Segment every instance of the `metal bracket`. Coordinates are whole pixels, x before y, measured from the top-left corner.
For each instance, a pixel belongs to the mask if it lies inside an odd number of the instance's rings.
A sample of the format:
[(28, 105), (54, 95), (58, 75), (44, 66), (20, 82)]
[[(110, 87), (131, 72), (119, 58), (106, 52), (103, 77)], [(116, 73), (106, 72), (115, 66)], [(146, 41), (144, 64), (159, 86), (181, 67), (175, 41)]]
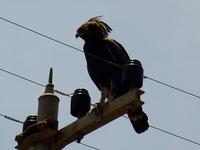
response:
[(22, 133), (16, 136), (15, 140), (16, 140), (18, 144), (15, 148), (21, 150), (27, 150), (27, 149), (40, 141), (42, 141), (50, 138), (57, 134), (57, 130), (58, 122), (56, 121), (48, 120), (44, 120), (30, 126)]

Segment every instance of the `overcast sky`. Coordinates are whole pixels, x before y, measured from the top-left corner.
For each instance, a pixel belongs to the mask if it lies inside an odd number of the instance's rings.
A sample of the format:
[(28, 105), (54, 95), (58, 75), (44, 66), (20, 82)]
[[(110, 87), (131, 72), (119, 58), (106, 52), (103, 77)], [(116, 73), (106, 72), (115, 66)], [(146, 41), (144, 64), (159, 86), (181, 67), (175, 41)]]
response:
[[(198, 95), (200, 92), (199, 83), (200, 71), (199, 67), (200, 61), (199, 56), (200, 42), (200, 1), (198, 0), (129, 0), (102, 0), (100, 1), (88, 0), (83, 1), (79, 0), (61, 0), (57, 1), (53, 0), (28, 0), (20, 0), (16, 1), (8, 0), (0, 0), (0, 17), (8, 19), (61, 41), (81, 49), (84, 43), (81, 39), (76, 39), (75, 36), (76, 29), (90, 18), (99, 15), (104, 15), (103, 20), (114, 29), (110, 36), (118, 41), (125, 47), (131, 58), (139, 59), (142, 63), (145, 71), (145, 75)], [(12, 72), (43, 84), (47, 83), (49, 68), (53, 66), (54, 72), (54, 81), (55, 88), (66, 93), (71, 93), (77, 88), (87, 88), (94, 104), (100, 99), (100, 94), (89, 77), (86, 68), (86, 63), (84, 54), (75, 50), (0, 20), (0, 68), (5, 69)], [(150, 125), (155, 126), (200, 143), (200, 121), (199, 117), (200, 111), (200, 99), (177, 91), (145, 78), (143, 88), (146, 93), (141, 97), (144, 102), (144, 110), (148, 115)], [(102, 150), (129, 150), (133, 149), (142, 150), (153, 149), (172, 150), (198, 150), (199, 146), (151, 128), (143, 134), (137, 135), (128, 120), (121, 117), (85, 137), (82, 142), (98, 148)], [(10, 116), (23, 121), (29, 115), (37, 113), (38, 97), (44, 92), (44, 88), (33, 84), (0, 71), (0, 113)], [(16, 135), (21, 133), (22, 125), (5, 119), (1, 116), (0, 121), (0, 146), (2, 150), (13, 150), (17, 144), (14, 140)], [(55, 94), (60, 97), (59, 112), (59, 128), (63, 127), (75, 120), (70, 114), (70, 98)], [(63, 149), (66, 150), (89, 150), (90, 148), (78, 144), (74, 142)]]

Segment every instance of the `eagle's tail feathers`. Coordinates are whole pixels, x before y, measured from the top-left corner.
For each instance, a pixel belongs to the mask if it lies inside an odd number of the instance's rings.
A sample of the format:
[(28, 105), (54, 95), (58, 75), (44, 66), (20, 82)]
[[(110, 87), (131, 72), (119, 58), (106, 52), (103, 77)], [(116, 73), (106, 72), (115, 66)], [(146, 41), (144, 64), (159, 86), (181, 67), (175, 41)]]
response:
[(139, 107), (139, 108), (134, 111), (134, 112), (130, 110), (131, 111), (127, 111), (129, 112), (127, 113), (133, 127), (135, 131), (139, 134), (146, 131), (149, 128), (148, 119), (147, 115), (143, 112), (142, 107)]

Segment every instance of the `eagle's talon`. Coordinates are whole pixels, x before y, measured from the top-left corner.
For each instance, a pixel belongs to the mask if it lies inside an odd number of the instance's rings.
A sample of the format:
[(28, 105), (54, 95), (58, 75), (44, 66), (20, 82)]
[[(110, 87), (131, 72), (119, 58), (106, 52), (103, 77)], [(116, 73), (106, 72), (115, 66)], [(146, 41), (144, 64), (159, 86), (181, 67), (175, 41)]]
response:
[(96, 103), (95, 106), (96, 104), (95, 109), (95, 114), (97, 119), (96, 120), (98, 123), (100, 121), (103, 114), (103, 107), (102, 103)]

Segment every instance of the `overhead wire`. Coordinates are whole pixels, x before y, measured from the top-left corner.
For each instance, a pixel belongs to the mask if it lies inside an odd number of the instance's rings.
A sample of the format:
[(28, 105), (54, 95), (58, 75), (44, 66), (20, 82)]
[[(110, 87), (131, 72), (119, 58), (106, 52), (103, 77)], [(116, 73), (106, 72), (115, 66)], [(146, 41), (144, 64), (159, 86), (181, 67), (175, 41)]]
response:
[(80, 144), (89, 148), (96, 150), (101, 150), (98, 148), (93, 146), (92, 146), (81, 142), (77, 144)]
[[(11, 75), (24, 80), (37, 85), (42, 87), (46, 87), (46, 86), (40, 83), (27, 78), (17, 74), (4, 69), (0, 68), (0, 71), (4, 72)], [(59, 90), (54, 89), (56, 90), (53, 91), (64, 96), (72, 97), (71, 96), (71, 94), (67, 94)]]
[(0, 116), (1, 116), (8, 120), (13, 121), (18, 123), (23, 124), (23, 122), (19, 120), (9, 116), (8, 115), (0, 114)]
[(174, 86), (168, 84), (160, 81), (147, 76), (144, 76), (145, 79), (149, 79), (150, 80), (158, 83), (165, 86), (173, 89), (180, 92), (190, 95), (199, 99), (200, 99), (200, 96), (192, 93), (185, 90), (183, 90)]
[[(160, 128), (156, 127), (152, 125), (150, 125), (150, 127), (156, 130), (167, 134), (183, 140), (194, 144), (200, 146), (200, 143), (198, 142), (196, 142), (188, 138), (186, 138), (182, 136), (176, 134)], [(4, 118), (18, 123), (23, 124), (24, 122), (9, 116), (2, 114), (0, 114), (0, 116), (4, 117)], [(100, 150), (100, 149), (95, 147), (81, 142), (82, 143), (77, 143), (93, 149), (96, 150)], [(124, 118), (129, 119), (127, 116), (121, 116)]]
[[(8, 120), (18, 123), (23, 124), (24, 122), (14, 118), (7, 115), (1, 114), (0, 112), (0, 116), (1, 116)], [(86, 147), (96, 150), (100, 150), (100, 149), (85, 143), (81, 142), (77, 144), (80, 144)]]
[[(173, 133), (162, 129), (154, 126), (150, 125), (150, 127), (157, 130), (173, 136), (181, 139), (192, 143), (198, 145), (200, 145), (200, 143), (194, 141), (179, 135)], [(40, 86), (44, 87), (46, 86), (42, 84), (29, 79), (24, 77), (8, 71), (4, 69), (0, 68), (0, 71), (2, 71), (14, 76), (15, 76), (22, 79), (35, 84)], [(0, 116), (1, 116), (8, 120), (23, 124), (24, 122), (21, 121), (12, 117), (6, 115), (0, 114)], [(93, 146), (83, 143), (78, 143), (80, 144), (93, 149), (96, 150), (101, 150)], [(65, 96), (67, 96), (71, 97), (71, 94), (66, 94), (60, 91), (56, 90), (53, 90), (56, 92)], [(160, 81), (158, 81), (154, 79), (150, 78), (152, 80), (160, 83)], [(197, 97), (198, 99), (199, 97), (195, 95), (191, 95)], [(188, 93), (186, 90), (187, 95), (192, 93)], [(124, 118), (128, 118), (129, 117), (123, 116)], [(169, 85), (165, 85), (167, 86), (172, 87)], [(161, 82), (161, 84), (166, 84)], [(146, 77), (144, 78), (148, 78), (150, 77)], [(184, 91), (183, 91), (181, 90), (182, 92), (186, 92)], [(174, 88), (173, 86), (172, 88)], [(177, 89), (179, 90), (181, 89)]]
[[(24, 80), (34, 84), (42, 87), (46, 87), (46, 86), (40, 83), (27, 78), (23, 76), (17, 74), (4, 69), (0, 68), (0, 72), (1, 71), (5, 73), (9, 74), (13, 76)], [(66, 96), (71, 98), (73, 94), (74, 93), (71, 93), (67, 94), (59, 90), (55, 89), (54, 88), (54, 92), (63, 96)], [(96, 107), (96, 104), (91, 104), (91, 106)]]
[(200, 146), (200, 143), (194, 141), (179, 135), (173, 133), (166, 130), (161, 129), (152, 125), (150, 125), (150, 127), (161, 132), (165, 133), (178, 138), (189, 142)]
[[(176, 134), (163, 129), (156, 127), (152, 125), (150, 125), (148, 126), (154, 129), (167, 134), (175, 137), (183, 140), (189, 142), (200, 146), (200, 143), (198, 142), (194, 142), (196, 141), (191, 140), (188, 138), (186, 138), (182, 136)], [(129, 119), (127, 116), (121, 116), (124, 118)]]
[[(0, 19), (6, 22), (14, 25), (24, 29), (28, 31), (43, 37), (58, 43), (62, 45), (66, 46), (80, 52), (84, 53), (88, 55), (90, 55), (90, 56), (105, 62), (109, 64), (114, 65), (114, 66), (122, 68), (122, 66), (118, 64), (112, 62), (102, 58), (89, 53), (85, 52), (82, 50), (71, 45), (61, 41), (54, 38), (41, 33), (32, 29), (26, 27), (10, 20), (4, 18), (0, 16)], [(178, 91), (189, 95), (197, 98), (200, 99), (200, 96), (187, 91), (168, 84), (152, 78), (148, 76), (144, 76), (145, 79), (148, 79), (155, 82), (163, 85)], [(60, 91), (55, 90), (56, 92), (65, 96), (71, 96)], [(36, 83), (35, 84), (37, 84), (41, 86), (40, 84)], [(33, 81), (29, 81), (31, 82)], [(34, 80), (33, 82), (34, 84)], [(43, 84), (42, 86), (44, 86)]]
[(38, 85), (42, 87), (44, 87), (46, 86), (42, 84), (35, 81), (31, 80), (27, 78), (17, 74), (9, 71), (2, 68), (0, 68), (0, 71), (4, 72), (11, 75), (24, 80), (32, 83)]
[[(60, 41), (56, 39), (46, 35), (39, 32), (26, 27), (14, 22), (9, 20), (2, 17), (0, 17), (0, 19), (9, 23), (17, 26), (31, 32), (58, 43), (71, 48), (73, 49), (81, 52), (91, 56), (95, 58), (106, 62), (117, 67), (119, 67), (121, 68), (122, 66), (109, 61), (94, 55), (89, 53), (87, 53), (80, 49), (65, 43), (65, 42)], [(152, 78), (147, 76), (144, 76), (145, 79), (149, 79), (150, 80), (158, 83), (171, 88), (175, 90), (179, 91), (197, 98), (200, 99), (200, 96), (197, 95), (187, 91), (168, 84)], [(153, 126), (150, 126), (150, 127), (155, 129), (166, 133), (177, 137), (187, 141), (195, 144), (200, 145), (200, 143), (196, 142), (193, 141), (183, 137), (161, 129)], [(44, 85), (34, 81), (18, 75), (10, 72), (6, 70), (2, 69), (0, 69), (2, 71), (10, 74), (17, 77), (33, 83), (43, 87), (45, 87)], [(60, 91), (56, 90), (54, 91), (65, 96), (67, 96), (71, 97), (71, 95), (70, 94), (66, 94)], [(17, 120), (13, 120), (9, 117), (8, 116), (4, 116), (7, 119), (18, 122)], [(0, 114), (2, 116), (4, 115)]]
[(94, 59), (98, 59), (113, 65), (119, 67), (123, 67), (119, 65), (107, 60), (97, 56), (90, 53), (85, 52), (81, 49), (75, 47), (71, 45), (61, 41), (54, 38), (41, 33), (32, 29), (26, 27), (10, 20), (4, 18), (0, 16), (0, 19), (6, 22), (14, 25), (24, 29), (28, 31), (43, 37), (55, 42), (56, 42), (62, 45), (66, 46), (75, 50), (86, 54), (90, 56), (96, 58)]
[[(149, 79), (150, 80), (158, 83), (168, 87), (176, 90), (180, 92), (182, 92), (186, 94), (190, 95), (199, 99), (200, 99), (200, 96), (197, 95), (187, 91), (181, 89), (168, 84), (152, 78), (147, 76), (144, 76), (145, 79)], [(5, 69), (1, 68), (0, 67), (0, 71), (4, 72), (11, 75), (24, 80), (32, 83), (42, 87), (46, 87), (46, 86), (40, 83), (27, 78), (17, 74), (9, 71)], [(54, 89), (56, 90), (53, 91), (64, 96), (71, 97), (71, 95), (74, 93), (67, 94), (59, 90)]]

